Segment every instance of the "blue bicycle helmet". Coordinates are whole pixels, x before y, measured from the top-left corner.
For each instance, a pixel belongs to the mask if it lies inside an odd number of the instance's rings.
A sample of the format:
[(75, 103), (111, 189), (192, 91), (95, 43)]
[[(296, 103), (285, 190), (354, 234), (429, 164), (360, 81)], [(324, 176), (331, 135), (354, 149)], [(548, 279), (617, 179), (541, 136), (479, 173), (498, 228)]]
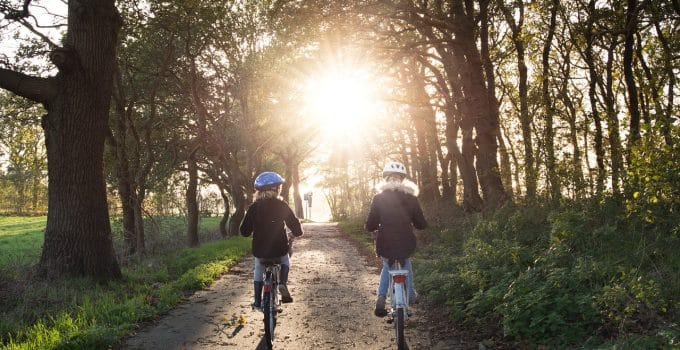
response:
[(254, 184), (255, 189), (259, 190), (264, 188), (276, 186), (285, 183), (285, 179), (281, 177), (278, 173), (274, 172), (263, 172), (256, 177)]

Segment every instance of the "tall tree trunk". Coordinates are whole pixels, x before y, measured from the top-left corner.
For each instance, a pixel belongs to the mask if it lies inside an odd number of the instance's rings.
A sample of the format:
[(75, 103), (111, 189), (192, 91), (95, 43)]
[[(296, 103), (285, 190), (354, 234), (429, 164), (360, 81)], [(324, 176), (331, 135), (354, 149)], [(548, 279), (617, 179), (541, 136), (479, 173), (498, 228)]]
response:
[[(574, 199), (582, 199), (584, 195), (585, 186), (582, 167), (581, 150), (578, 138), (578, 129), (577, 125), (578, 115), (576, 109), (569, 93), (569, 80), (571, 69), (571, 64), (568, 51), (563, 57), (564, 64), (562, 66), (563, 76), (561, 77), (562, 83), (560, 87), (559, 96), (566, 109), (565, 115), (569, 125), (569, 137), (573, 148), (572, 171), (572, 176), (571, 180), (574, 188)], [(583, 139), (587, 141), (587, 136)]]
[(513, 195), (513, 189), (512, 172), (510, 160), (510, 156), (501, 131), (500, 126), (497, 131), (497, 138), (499, 147), (501, 176), (503, 186), (506, 190), (511, 199)]
[(113, 96), (116, 120), (114, 126), (115, 133), (111, 134), (108, 140), (115, 153), (117, 186), (122, 208), (123, 232), (123, 238), (126, 249), (126, 254), (129, 255), (136, 253), (134, 205), (133, 195), (135, 192), (132, 177), (130, 173), (130, 167), (126, 144), (127, 126), (127, 118), (125, 104), (124, 92), (121, 80), (120, 72), (118, 68), (115, 76)]
[(297, 218), (305, 218), (302, 198), (300, 192), (300, 185), (299, 164), (295, 164), (293, 171), (292, 178), (293, 194), (295, 211)]
[[(659, 79), (652, 71), (646, 62), (644, 50), (642, 45), (636, 45), (636, 56), (642, 69), (643, 76), (638, 77), (640, 84), (641, 103), (640, 107), (644, 116), (645, 123), (648, 128), (651, 128), (652, 117), (650, 116), (651, 108), (648, 101), (647, 103), (643, 102), (646, 92), (651, 96), (647, 98), (653, 104), (655, 116), (661, 126), (660, 131), (665, 138), (671, 135), (666, 135), (667, 133), (666, 114), (661, 103), (659, 84)], [(639, 31), (636, 34), (637, 41), (642, 44), (643, 40)], [(646, 80), (647, 86), (644, 85)], [(659, 39), (660, 43), (663, 39)]]
[[(480, 54), (486, 79), (487, 101), (490, 107), (493, 119), (499, 120), (499, 102), (495, 95), (496, 86), (494, 66), (490, 56), (489, 43), (489, 35), (488, 31), (489, 25), (488, 9), (489, 5), (489, 0), (480, 0), (479, 8), (480, 26)], [(501, 164), (500, 172), (502, 185), (510, 198), (513, 196), (511, 172), (509, 156), (501, 132), (499, 123), (496, 133), (497, 141), (498, 141)]]
[(556, 21), (557, 9), (559, 5), (559, 0), (552, 0), (550, 11), (550, 20), (547, 38), (545, 39), (542, 56), (542, 102), (545, 113), (545, 136), (546, 158), (546, 166), (548, 174), (547, 178), (549, 183), (551, 199), (554, 206), (559, 204), (561, 197), (561, 185), (557, 174), (556, 165), (554, 141), (554, 128), (553, 124), (554, 114), (554, 108), (550, 93), (549, 85), (550, 79), (550, 53), (556, 25)]
[(428, 123), (434, 123), (435, 119), (434, 112), (429, 103), (429, 98), (426, 92), (423, 77), (416, 72), (413, 72), (412, 90), (415, 97), (415, 104), (410, 107), (410, 114), (415, 128), (417, 155), (417, 160), (419, 177), (421, 185), (420, 194), (420, 198), (427, 202), (433, 201), (439, 197), (439, 193), (437, 181), (437, 175), (435, 158), (431, 157), (431, 150), (435, 150), (430, 143), (431, 139), (429, 126)]
[(224, 211), (221, 219), (219, 223), (219, 227), (220, 235), (224, 238), (228, 237), (229, 235), (227, 228), (227, 225), (229, 221), (230, 209), (229, 197), (225, 190), (220, 187), (220, 193), (223, 200), (224, 206)]
[(229, 221), (228, 229), (229, 235), (234, 236), (240, 235), (239, 227), (244, 217), (247, 203), (246, 199), (246, 195), (244, 191), (243, 186), (236, 178), (236, 176), (230, 176), (231, 182), (230, 186), (231, 192), (231, 196), (234, 203), (234, 207), (235, 209)]
[(661, 129), (666, 145), (671, 146), (673, 145), (673, 140), (671, 134), (671, 127), (673, 124), (673, 115), (674, 100), (676, 76), (672, 60), (673, 54), (667, 39), (660, 26), (659, 22), (655, 21), (654, 23), (656, 34), (663, 48), (664, 53), (663, 55), (664, 67), (668, 80), (668, 89), (666, 94), (667, 98), (666, 108), (661, 117), (662, 123), (662, 127)]
[(629, 164), (632, 151), (640, 138), (640, 114), (637, 87), (633, 70), (634, 64), (633, 60), (635, 51), (634, 46), (635, 33), (637, 32), (637, 25), (638, 21), (637, 17), (638, 11), (637, 4), (637, 0), (627, 0), (626, 21), (624, 45), (623, 58), (623, 67), (624, 79), (626, 83), (628, 95), (628, 106), (630, 117), (629, 139), (627, 155)]
[(122, 277), (112, 244), (105, 183), (103, 173), (103, 155), (116, 53), (117, 37), (121, 22), (113, 0), (102, 0), (86, 2), (68, 2), (69, 23), (64, 48), (51, 52), (51, 59), (59, 69), (58, 77), (46, 79), (34, 78), (0, 68), (0, 86), (30, 99), (43, 103), (49, 113), (43, 117), (48, 163), (48, 213), (42, 253), (38, 266), (39, 275), (45, 277), (76, 276), (87, 276), (100, 280)]
[(614, 51), (618, 43), (617, 38), (613, 38), (608, 49), (606, 68), (606, 86), (604, 96), (606, 107), (611, 159), (611, 174), (612, 190), (614, 194), (620, 193), (621, 181), (623, 169), (623, 158), (619, 127), (618, 114), (616, 110), (616, 98), (613, 87), (614, 79), (614, 71), (613, 67), (614, 55)]
[(137, 250), (136, 247), (135, 218), (133, 194), (133, 191), (129, 183), (125, 182), (119, 176), (118, 183), (119, 197), (120, 197), (122, 209), (123, 233), (123, 237), (127, 252), (128, 255), (135, 254)]
[(39, 155), (40, 151), (38, 143), (34, 143), (33, 148), (33, 153), (34, 155), (32, 163), (31, 180), (32, 180), (31, 189), (31, 196), (32, 194), (31, 203), (31, 208), (34, 213), (38, 211), (38, 194), (41, 180), (43, 176), (42, 173), (42, 160)]
[[(438, 51), (442, 57), (442, 61), (451, 86), (452, 99), (455, 104), (445, 110), (446, 122), (446, 142), (448, 150), (452, 155), (452, 159), (459, 171), (463, 184), (463, 192), (462, 205), (464, 210), (469, 212), (482, 211), (483, 202), (479, 192), (479, 185), (474, 160), (478, 152), (472, 136), (475, 125), (475, 120), (473, 108), (474, 102), (468, 99), (468, 93), (471, 89), (468, 75), (464, 67), (466, 59), (459, 49), (449, 50), (439, 47)], [(458, 145), (458, 130), (462, 132), (462, 143), (460, 148)], [(456, 173), (455, 168), (451, 173)]]
[(199, 209), (197, 200), (198, 171), (194, 152), (192, 153), (187, 160), (187, 164), (189, 180), (186, 192), (187, 220), (187, 241), (189, 246), (192, 247), (198, 246), (199, 242), (198, 231)]
[(594, 145), (598, 172), (596, 178), (596, 195), (601, 196), (604, 191), (604, 183), (606, 172), (605, 168), (602, 123), (598, 109), (597, 90), (599, 75), (596, 69), (593, 50), (594, 40), (593, 26), (595, 14), (595, 0), (590, 0), (588, 6), (588, 11), (589, 15), (588, 19), (587, 28), (585, 32), (586, 47), (583, 52), (583, 57), (588, 68), (589, 76), (589, 90), (588, 90), (591, 113), (595, 126)]
[(285, 165), (285, 178), (288, 180), (282, 184), (281, 196), (286, 202), (290, 202), (290, 191), (292, 184), (292, 180), (294, 169), (294, 165), (292, 160), (288, 158), (282, 158)]
[[(475, 20), (472, 14), (466, 14), (460, 1), (453, 4), (452, 11), (458, 19), (452, 23), (456, 39), (456, 48), (460, 50), (463, 57), (457, 61), (462, 65), (461, 73), (465, 98), (465, 104), (469, 106), (470, 113), (464, 116), (464, 120), (461, 124), (464, 138), (463, 145), (463, 154), (467, 157), (471, 152), (476, 155), (476, 166), (477, 174), (484, 198), (484, 206), (493, 207), (501, 205), (508, 200), (507, 194), (503, 188), (498, 167), (497, 155), (496, 131), (498, 127), (498, 118), (489, 104), (488, 93), (483, 73), (483, 67), (479, 51), (476, 45), (475, 34)], [(471, 141), (473, 134), (466, 132), (465, 118), (472, 123), (476, 132), (476, 150), (468, 144), (466, 148), (466, 140)]]
[(523, 32), (524, 6), (521, 0), (517, 2), (519, 18), (516, 23), (514, 16), (515, 9), (509, 10), (503, 3), (503, 1), (498, 1), (499, 5), (504, 14), (512, 33), (512, 40), (516, 50), (517, 66), (519, 75), (518, 80), (518, 87), (520, 107), (520, 122), (522, 133), (522, 137), (524, 148), (524, 164), (526, 191), (526, 197), (529, 202), (534, 201), (536, 194), (537, 180), (536, 167), (535, 169), (531, 126), (532, 121), (528, 108), (528, 90), (527, 79), (528, 81), (527, 67), (525, 61), (525, 46)]
[(143, 204), (146, 192), (144, 188), (140, 188), (137, 192), (133, 197), (134, 211), (134, 221), (136, 244), (136, 253), (139, 255), (143, 255), (146, 253), (145, 234), (144, 225), (143, 208)]
[(455, 202), (457, 199), (457, 184), (458, 180), (457, 178), (459, 163), (462, 157), (459, 147), (457, 143), (459, 125), (456, 117), (454, 107), (450, 107), (445, 110), (446, 125), (445, 128), (445, 141), (447, 149), (447, 157), (450, 158), (449, 169), (449, 186), (452, 190), (449, 196), (445, 191), (444, 195), (444, 199), (451, 199)]
[(509, 199), (502, 185), (497, 158), (496, 132), (498, 128), (498, 117), (492, 112), (488, 102), (479, 57), (473, 42), (470, 42), (466, 56), (469, 63), (468, 68), (471, 75), (471, 89), (468, 100), (473, 106), (473, 112), (472, 117), (475, 124), (477, 152), (476, 159), (477, 174), (484, 198), (484, 206), (495, 207), (503, 204)]

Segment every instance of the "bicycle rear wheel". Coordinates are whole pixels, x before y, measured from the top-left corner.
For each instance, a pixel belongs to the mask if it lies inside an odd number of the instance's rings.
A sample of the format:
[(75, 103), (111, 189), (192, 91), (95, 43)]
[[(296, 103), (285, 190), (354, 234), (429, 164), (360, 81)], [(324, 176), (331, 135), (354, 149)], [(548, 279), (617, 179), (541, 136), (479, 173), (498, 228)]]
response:
[(275, 303), (273, 302), (274, 296), (271, 292), (265, 292), (263, 296), (262, 305), (264, 316), (264, 322), (265, 336), (266, 344), (270, 350), (273, 346), (273, 342), (275, 337), (276, 317), (277, 312)]
[(396, 311), (396, 317), (394, 321), (395, 323), (396, 338), (397, 346), (398, 350), (407, 350), (408, 348), (405, 339), (404, 332), (405, 316), (403, 308), (399, 307)]

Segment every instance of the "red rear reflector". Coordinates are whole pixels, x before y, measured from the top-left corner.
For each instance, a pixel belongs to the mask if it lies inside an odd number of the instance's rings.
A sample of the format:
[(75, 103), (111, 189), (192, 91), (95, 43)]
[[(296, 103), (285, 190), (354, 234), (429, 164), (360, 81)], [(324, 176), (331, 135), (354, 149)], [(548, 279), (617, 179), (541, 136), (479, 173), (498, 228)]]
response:
[(264, 284), (264, 292), (270, 292), (272, 288), (272, 285), (270, 285), (266, 284), (265, 286)]
[(394, 275), (393, 277), (393, 281), (396, 283), (405, 283), (407, 277), (405, 276), (407, 275)]

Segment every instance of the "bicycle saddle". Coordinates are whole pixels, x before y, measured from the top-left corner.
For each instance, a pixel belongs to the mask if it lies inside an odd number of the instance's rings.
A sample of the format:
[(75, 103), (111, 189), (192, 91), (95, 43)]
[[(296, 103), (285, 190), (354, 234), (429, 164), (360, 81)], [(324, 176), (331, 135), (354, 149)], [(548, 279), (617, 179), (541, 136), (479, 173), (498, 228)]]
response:
[(405, 260), (407, 259), (388, 259), (388, 266), (393, 266), (395, 262), (399, 262), (403, 267), (405, 264)]
[(282, 263), (280, 258), (261, 258), (260, 261), (261, 264), (265, 266), (270, 266)]

